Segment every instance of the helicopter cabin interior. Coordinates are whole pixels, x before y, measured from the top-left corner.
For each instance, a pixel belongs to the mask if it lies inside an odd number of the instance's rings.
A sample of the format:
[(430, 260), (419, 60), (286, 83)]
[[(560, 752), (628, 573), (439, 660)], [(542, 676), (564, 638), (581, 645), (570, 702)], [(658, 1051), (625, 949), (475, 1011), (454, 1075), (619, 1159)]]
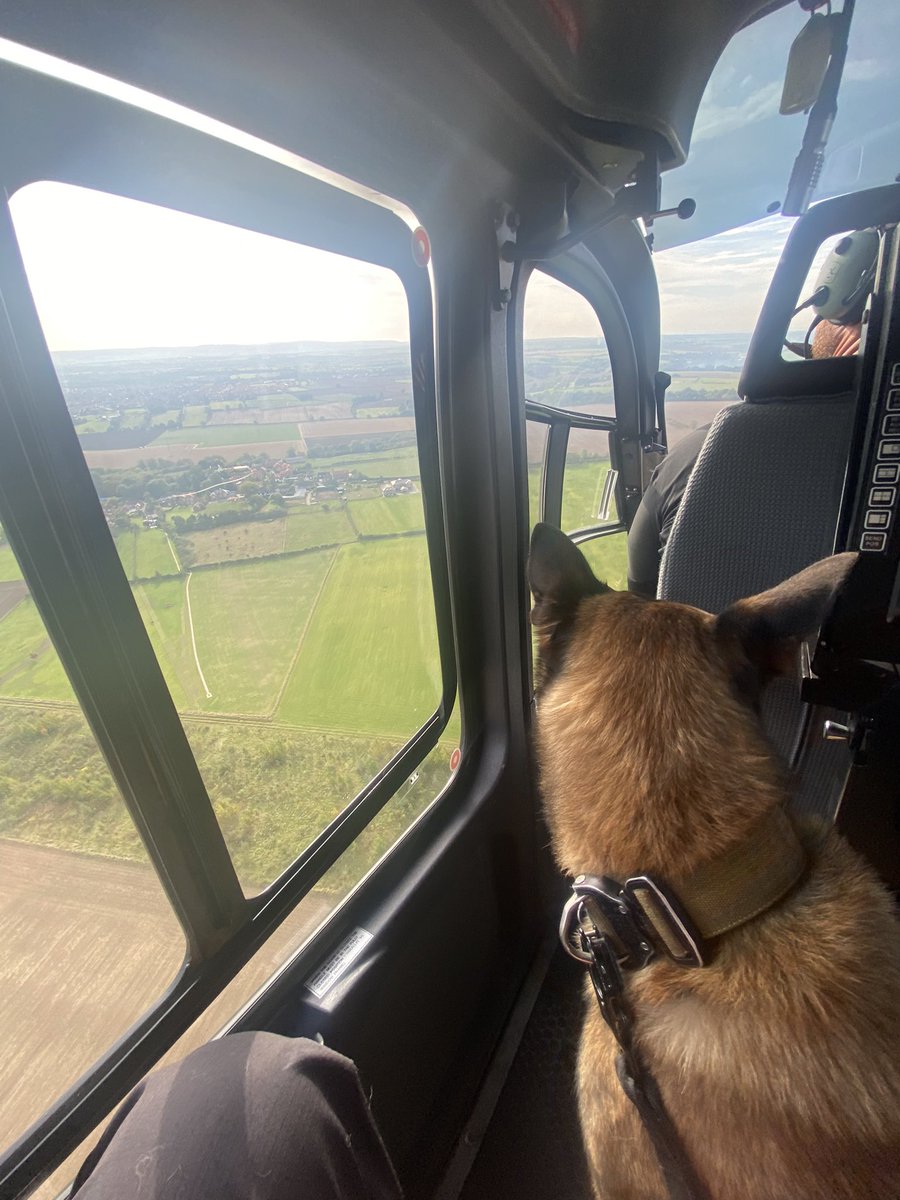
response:
[[(627, 537), (654, 471), (678, 442), (711, 424), (662, 557), (657, 594), (715, 612), (840, 549), (861, 554), (846, 594), (807, 657), (802, 681), (779, 683), (765, 703), (766, 730), (794, 773), (796, 810), (833, 820), (897, 889), (896, 692), (900, 466), (899, 14), (887, 0), (800, 0), (415, 1), (44, 1), (5, 4), (1, 18), (0, 240), (0, 1198), (61, 1197), (116, 1106), (148, 1071), (215, 1037), (252, 1029), (321, 1039), (356, 1061), (408, 1200), (588, 1196), (573, 1085), (584, 971), (560, 947), (556, 927), (568, 887), (551, 860), (532, 747), (533, 667), (526, 567), (530, 530), (539, 519), (572, 534), (600, 578), (627, 587)], [(868, 249), (849, 286), (860, 306), (857, 353), (808, 357), (810, 325), (834, 319), (835, 272), (861, 230)]]

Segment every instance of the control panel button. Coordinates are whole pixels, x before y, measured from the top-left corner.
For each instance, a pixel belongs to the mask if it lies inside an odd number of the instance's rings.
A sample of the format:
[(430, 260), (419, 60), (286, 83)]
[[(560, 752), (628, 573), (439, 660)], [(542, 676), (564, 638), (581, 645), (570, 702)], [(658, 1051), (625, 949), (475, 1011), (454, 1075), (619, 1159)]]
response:
[(900, 478), (900, 463), (894, 463), (890, 464), (880, 464), (876, 465), (873, 475), (873, 482), (876, 484), (892, 484), (897, 483)]
[(896, 436), (900, 435), (900, 413), (895, 414), (889, 414), (884, 417), (882, 428), (882, 433), (887, 436)]
[(888, 393), (887, 402), (887, 409), (891, 411), (900, 411), (900, 389), (893, 389)]
[(887, 510), (874, 509), (866, 512), (864, 523), (865, 529), (887, 529), (889, 525), (892, 514)]
[(893, 505), (896, 496), (897, 489), (892, 487), (875, 487), (870, 490), (869, 503), (872, 506), (888, 506)]
[(862, 536), (860, 544), (860, 549), (864, 551), (880, 551), (884, 550), (886, 542), (886, 533), (880, 533), (866, 532)]
[(900, 386), (900, 363), (894, 363), (892, 369), (891, 383), (895, 386)]
[(888, 441), (884, 440), (879, 443), (878, 452), (878, 458), (884, 460), (900, 460), (900, 441)]

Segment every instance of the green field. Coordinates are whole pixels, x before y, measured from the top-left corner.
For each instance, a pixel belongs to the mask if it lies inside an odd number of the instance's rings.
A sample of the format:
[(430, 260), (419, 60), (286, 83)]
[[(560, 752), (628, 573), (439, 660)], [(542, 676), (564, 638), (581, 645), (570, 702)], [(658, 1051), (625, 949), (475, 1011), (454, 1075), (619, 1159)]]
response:
[(418, 477), (419, 473), (418, 455), (415, 447), (406, 448), (380, 453), (364, 453), (333, 456), (320, 456), (315, 451), (315, 442), (310, 447), (310, 458), (317, 469), (343, 468), (358, 471), (372, 478)]
[(222, 446), (266, 442), (289, 441), (299, 441), (300, 434), (296, 423), (281, 422), (272, 424), (205, 425), (192, 427), (188, 430), (182, 429), (168, 430), (150, 444), (147, 449), (149, 455), (154, 448), (165, 445), (196, 444), (206, 446)]
[(543, 464), (529, 464), (528, 471), (529, 513), (530, 524), (533, 526), (540, 519), (540, 490), (543, 468)]
[[(185, 728), (243, 883), (252, 892), (275, 877), (381, 768), (437, 707), (441, 688), (431, 582), (425, 538), (397, 535), (421, 528), (422, 496), (415, 494), (316, 506), (290, 505), (288, 516), (184, 534), (176, 540), (202, 559), (249, 557), (179, 574), (164, 532), (134, 524), (115, 538), (126, 573), (176, 706), (185, 714)], [(0, 622), (0, 750), (8, 752), (0, 787), (0, 834), (46, 845), (140, 859), (143, 851), (30, 597), (24, 597)], [(329, 876), (326, 887), (346, 886), (388, 847), (447, 781), (449, 754), (460, 735), (456, 716), (439, 746)], [(8, 545), (0, 546), (0, 577), (21, 578)], [(42, 701), (71, 703), (72, 709), (40, 708)], [(34, 702), (34, 708), (2, 704), (3, 699)], [(358, 542), (356, 529), (379, 540)], [(197, 655), (192, 642), (188, 595)]]
[(184, 602), (185, 577), (174, 578), (132, 585), (135, 599), (176, 705), (190, 709), (200, 709), (204, 694), (193, 658)]
[(437, 706), (441, 688), (432, 593), (425, 538), (405, 538), (344, 546), (340, 550), (312, 620), (277, 714), (280, 720), (294, 725), (409, 737)]
[(191, 579), (191, 601), (198, 655), (213, 698), (203, 703), (211, 712), (271, 713), (334, 558), (335, 551), (322, 551), (264, 562), (242, 564), (194, 573)]
[(179, 573), (179, 567), (169, 547), (165, 532), (161, 529), (147, 529), (136, 525), (130, 530), (117, 534), (115, 540), (125, 571), (129, 579), (148, 579), (158, 576), (167, 576)]
[(712, 398), (737, 399), (740, 372), (734, 371), (709, 372), (701, 373), (689, 371), (671, 370), (672, 382), (668, 390), (669, 396), (674, 396), (684, 391), (689, 390), (708, 395)]
[(77, 434), (101, 433), (106, 432), (109, 427), (109, 420), (106, 418), (91, 418), (75, 423), (75, 429)]
[(304, 402), (303, 397), (297, 395), (292, 393), (276, 393), (260, 395), (255, 400), (255, 407), (264, 410), (283, 407), (294, 407)]
[(420, 493), (351, 501), (348, 513), (362, 536), (386, 536), (411, 531), (424, 530), (424, 514), (422, 497)]
[(322, 505), (304, 505), (296, 503), (291, 506), (288, 517), (284, 519), (286, 524), (284, 543), (284, 551), (299, 551), (321, 546), (337, 545), (355, 540), (355, 534), (344, 507), (329, 504), (327, 508)]
[[(599, 524), (598, 509), (610, 463), (608, 459), (593, 459), (583, 460), (568, 458), (566, 464), (563, 487), (562, 508), (562, 528), (571, 531)], [(607, 523), (615, 523), (617, 519), (615, 505), (611, 502)]]
[(177, 536), (181, 557), (186, 567), (208, 564), (227, 563), (282, 553), (285, 547), (285, 517), (265, 521), (242, 522), (212, 529), (195, 531)]
[[(146, 409), (141, 408), (125, 410), (121, 415), (120, 424), (121, 429), (142, 428), (147, 421), (149, 415)], [(176, 410), (174, 416), (164, 415), (157, 415), (152, 423), (161, 424), (170, 419), (177, 420), (180, 416), (180, 410)]]
[(206, 696), (194, 656), (185, 601), (186, 580), (182, 578), (137, 585), (134, 592), (175, 702), (180, 709), (264, 716), (271, 711), (296, 653), (300, 638), (334, 553), (325, 551), (286, 558), (237, 564), (194, 572), (190, 577), (190, 600), (198, 657), (212, 697)]
[(186, 405), (183, 410), (182, 423), (184, 427), (202, 426), (206, 424), (210, 411), (208, 405)]
[(579, 544), (579, 548), (585, 556), (595, 575), (601, 580), (616, 590), (627, 590), (627, 534), (623, 531), (618, 533), (592, 539)]
[(274, 517), (270, 520), (241, 522), (207, 530), (198, 530), (178, 535), (177, 540), (185, 567), (233, 562), (342, 544), (356, 539), (356, 533), (348, 519), (346, 509), (336, 504), (325, 506), (295, 504), (286, 517)]
[(0, 695), (26, 699), (73, 700), (72, 690), (32, 599), (28, 595), (0, 621)]
[(5, 542), (0, 545), (0, 582), (7, 582), (21, 579), (22, 576), (10, 546)]

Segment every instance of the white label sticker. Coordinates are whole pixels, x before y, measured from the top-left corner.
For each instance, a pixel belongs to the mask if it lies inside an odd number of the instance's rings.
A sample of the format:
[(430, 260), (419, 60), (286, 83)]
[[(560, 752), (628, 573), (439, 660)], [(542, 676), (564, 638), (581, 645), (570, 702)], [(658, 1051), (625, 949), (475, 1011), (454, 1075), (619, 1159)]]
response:
[(305, 985), (318, 999), (323, 999), (361, 954), (373, 937), (371, 933), (361, 928), (356, 928), (337, 948), (329, 958), (307, 980)]

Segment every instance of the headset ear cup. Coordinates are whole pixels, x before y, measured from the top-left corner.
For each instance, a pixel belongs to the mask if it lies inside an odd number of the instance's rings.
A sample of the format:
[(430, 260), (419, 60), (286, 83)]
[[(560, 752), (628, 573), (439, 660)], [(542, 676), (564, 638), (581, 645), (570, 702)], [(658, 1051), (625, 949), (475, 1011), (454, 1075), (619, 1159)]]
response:
[(815, 287), (815, 294), (822, 290), (825, 298), (811, 306), (814, 312), (824, 319), (846, 323), (858, 320), (866, 298), (873, 285), (881, 239), (877, 229), (871, 228), (853, 232), (840, 238), (822, 266)]

